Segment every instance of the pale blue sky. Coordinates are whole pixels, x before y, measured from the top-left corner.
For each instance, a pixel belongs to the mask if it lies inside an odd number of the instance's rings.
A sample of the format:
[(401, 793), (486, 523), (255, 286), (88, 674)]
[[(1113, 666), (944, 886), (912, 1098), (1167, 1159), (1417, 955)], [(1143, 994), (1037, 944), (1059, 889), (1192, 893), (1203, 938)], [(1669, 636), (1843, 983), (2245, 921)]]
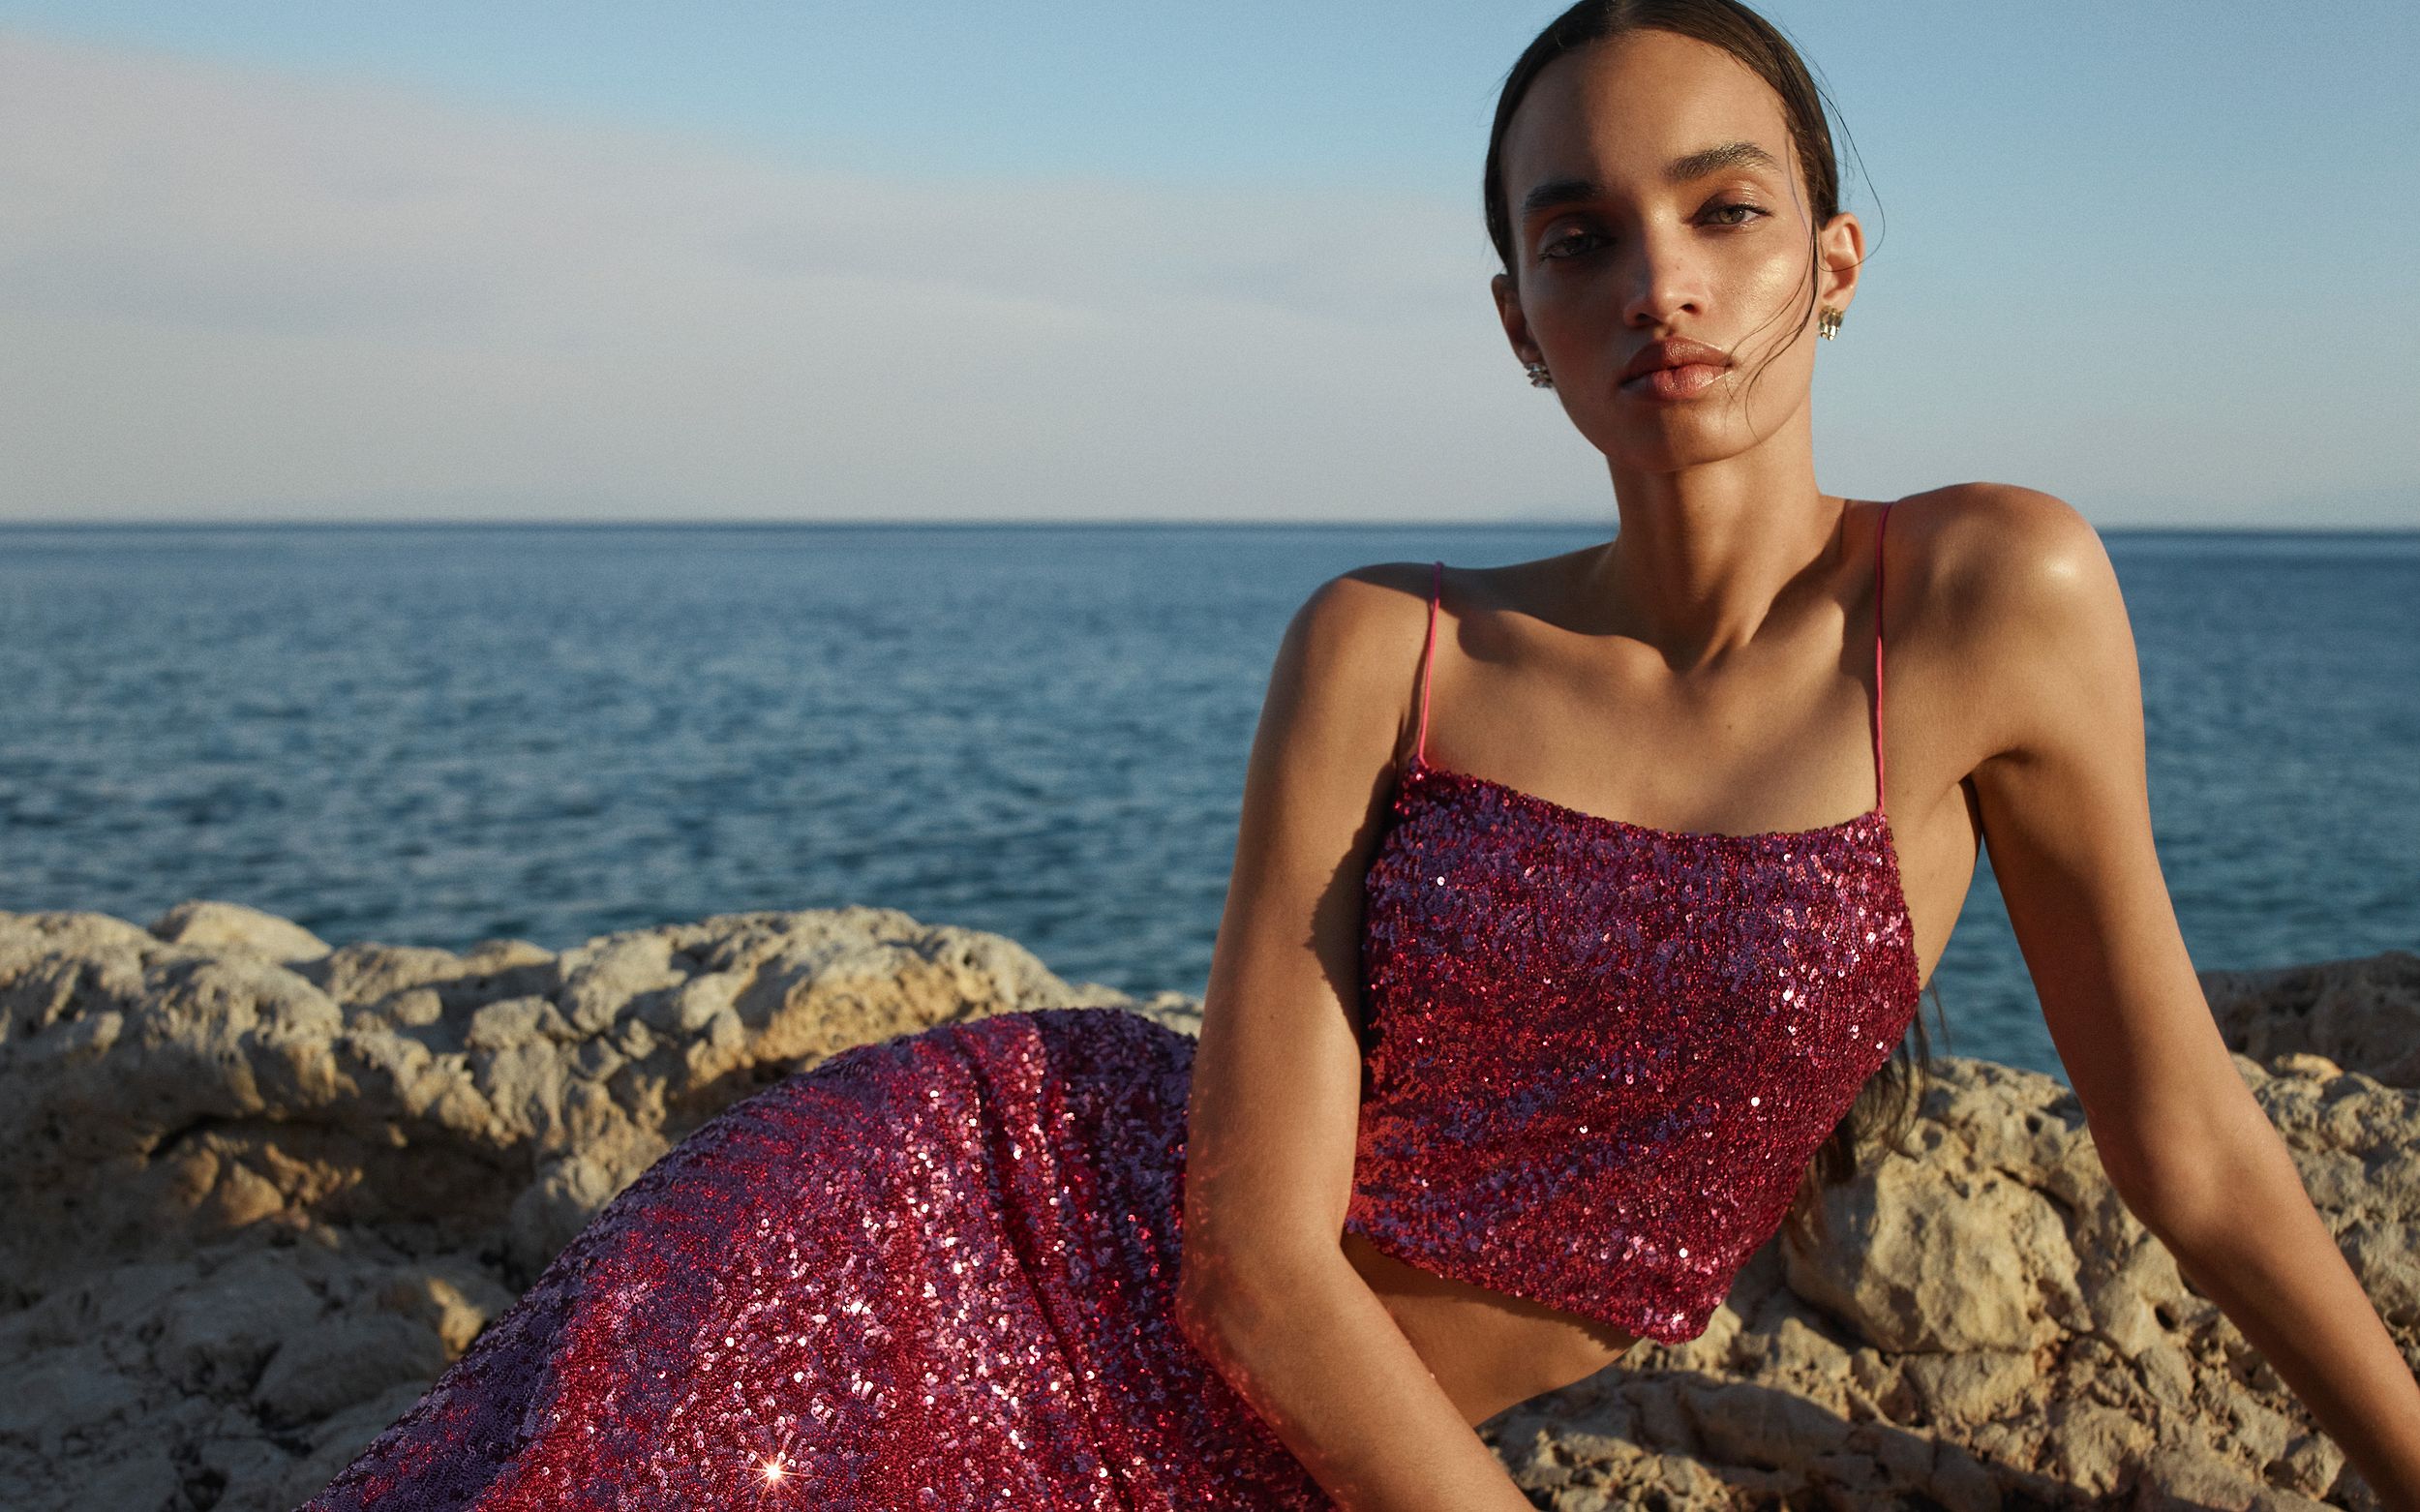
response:
[[(1045, 6), (155, 3), (0, 1), (0, 518), (1467, 518), (1610, 516), (1601, 462), (1520, 376), (1495, 328), (1474, 183), (1497, 81), (1555, 4)], [(2405, 6), (1789, 4), (1766, 6), (1815, 64), (1857, 149), (1844, 167), (1874, 254), (1848, 326), (1822, 353), (1816, 393), (1819, 478), (1828, 489), (1882, 497), (1971, 477), (2058, 491), (2102, 524), (2420, 526), (2420, 8)]]

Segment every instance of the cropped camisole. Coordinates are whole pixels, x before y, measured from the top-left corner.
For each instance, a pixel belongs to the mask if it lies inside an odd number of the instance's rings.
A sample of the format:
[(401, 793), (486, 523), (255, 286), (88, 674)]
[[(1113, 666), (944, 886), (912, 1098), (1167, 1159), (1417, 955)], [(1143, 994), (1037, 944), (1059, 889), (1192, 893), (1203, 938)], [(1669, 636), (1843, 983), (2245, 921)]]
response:
[(1562, 1309), (1668, 1345), (1698, 1337), (1750, 1255), (1780, 1227), (1809, 1163), (1915, 1018), (1921, 983), (1893, 839), (1883, 808), (1881, 561), (1886, 504), (1876, 526), (1873, 739), (1876, 802), (1864, 814), (1812, 830), (1738, 834), (1667, 831), (1577, 810), (1489, 779), (1429, 764), (1424, 748), (1442, 562), (1434, 569), (1414, 749), (1399, 773), (1386, 830), (1364, 879), (1362, 941), (1366, 1074), (1346, 1230), (1427, 1272)]

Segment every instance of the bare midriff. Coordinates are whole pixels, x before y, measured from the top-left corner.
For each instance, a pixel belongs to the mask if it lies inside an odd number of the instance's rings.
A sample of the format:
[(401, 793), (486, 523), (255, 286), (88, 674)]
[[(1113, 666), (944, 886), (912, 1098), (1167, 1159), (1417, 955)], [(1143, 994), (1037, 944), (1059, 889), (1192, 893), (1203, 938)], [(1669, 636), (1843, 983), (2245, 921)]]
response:
[(1366, 1284), (1376, 1294), (1437, 1380), (1473, 1427), (1517, 1403), (1585, 1378), (1619, 1358), (1638, 1339), (1595, 1319), (1428, 1272), (1380, 1252), (1360, 1232), (1342, 1234), (1343, 1252)]

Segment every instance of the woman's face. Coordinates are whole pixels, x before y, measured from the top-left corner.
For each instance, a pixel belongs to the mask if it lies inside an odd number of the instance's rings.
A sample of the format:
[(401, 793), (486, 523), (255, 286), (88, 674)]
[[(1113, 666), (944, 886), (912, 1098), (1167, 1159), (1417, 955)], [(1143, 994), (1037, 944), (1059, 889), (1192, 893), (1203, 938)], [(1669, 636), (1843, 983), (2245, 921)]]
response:
[[(1494, 281), (1499, 311), (1517, 356), (1548, 366), (1564, 408), (1580, 431), (1618, 467), (1658, 472), (1739, 454), (1756, 445), (1804, 410), (1812, 374), (1814, 318), (1805, 298), (1816, 268), (1809, 245), (1810, 213), (1779, 96), (1722, 48), (1667, 32), (1647, 29), (1589, 45), (1548, 66), (1531, 84), (1507, 130), (1499, 159), (1514, 249), (1514, 275)], [(1826, 232), (1822, 275), (1817, 303), (1847, 308), (1861, 246), (1854, 217), (1840, 214)], [(1722, 350), (1730, 362), (1625, 383), (1624, 369), (1650, 342), (1684, 337)], [(1747, 377), (1771, 357), (1750, 395)]]

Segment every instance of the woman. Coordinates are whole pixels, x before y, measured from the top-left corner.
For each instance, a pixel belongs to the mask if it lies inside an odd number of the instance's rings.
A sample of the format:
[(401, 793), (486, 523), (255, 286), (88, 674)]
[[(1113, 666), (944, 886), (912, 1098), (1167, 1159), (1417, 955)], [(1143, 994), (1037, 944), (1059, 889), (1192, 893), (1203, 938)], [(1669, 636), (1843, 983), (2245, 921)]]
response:
[(2220, 1043), (2170, 915), (2147, 823), (2138, 694), (2119, 591), (2094, 531), (2061, 500), (2021, 488), (1964, 484), (1881, 505), (1817, 491), (1807, 407), (1814, 339), (1836, 328), (1856, 289), (1862, 229), (1835, 205), (1837, 174), (1817, 94), (1788, 44), (1732, 0), (1590, 3), (1553, 22), (1508, 77), (1488, 154), (1487, 217), (1504, 266), (1495, 297), (1515, 354), (1608, 460), (1621, 529), (1607, 545), (1497, 570), (1372, 567), (1325, 583), (1288, 627), (1255, 743), (1200, 1043), (1112, 1010), (1008, 1013), (858, 1047), (725, 1112), (619, 1195), (433, 1391), (311, 1504), (316, 1508), (678, 1506), (1517, 1509), (1529, 1505), (1472, 1429), (1504, 1406), (1592, 1374), (1646, 1338), (1694, 1337), (1747, 1256), (1809, 1200), (1809, 1162), (1851, 1143), (1858, 1097), (1910, 1025), (1985, 834), (2053, 1034), (2121, 1194), (2293, 1386), (2375, 1488), (2410, 1506), (2420, 1485), (2420, 1395)]

